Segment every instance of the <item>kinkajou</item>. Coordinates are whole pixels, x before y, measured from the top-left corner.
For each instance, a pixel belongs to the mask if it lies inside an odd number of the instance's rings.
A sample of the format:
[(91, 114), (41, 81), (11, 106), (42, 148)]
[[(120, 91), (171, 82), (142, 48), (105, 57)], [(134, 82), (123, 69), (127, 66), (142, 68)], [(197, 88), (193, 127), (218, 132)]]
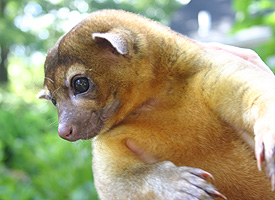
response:
[[(93, 13), (61, 38), (48, 53), (45, 65), (45, 82), (40, 97), (50, 100), (56, 105), (59, 117), (58, 133), (64, 139), (71, 141), (93, 138), (93, 167), (95, 183), (99, 196), (102, 200), (162, 200), (227, 198), (231, 200), (275, 200), (275, 195), (270, 186), (270, 178), (273, 188), (275, 184), (275, 79), (270, 71), (255, 67), (253, 63), (237, 55), (217, 48), (209, 48), (144, 17), (120, 10), (103, 10)], [(243, 138), (241, 133), (245, 133), (249, 140), (253, 142), (249, 145)], [(265, 170), (260, 171), (263, 160)], [(255, 149), (249, 146), (255, 143)], [(211, 173), (215, 179), (209, 178)]]

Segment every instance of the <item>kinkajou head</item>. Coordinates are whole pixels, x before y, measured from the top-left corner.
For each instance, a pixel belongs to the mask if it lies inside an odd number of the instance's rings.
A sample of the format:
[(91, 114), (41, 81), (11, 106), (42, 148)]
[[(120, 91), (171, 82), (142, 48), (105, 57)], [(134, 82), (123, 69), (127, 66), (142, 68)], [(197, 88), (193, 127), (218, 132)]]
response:
[(84, 21), (73, 29), (59, 40), (56, 44), (48, 53), (45, 64), (45, 78), (44, 89), (38, 94), (39, 98), (44, 98), (52, 101), (57, 106), (59, 118), (58, 134), (64, 139), (71, 141), (75, 141), (79, 139), (89, 139), (96, 135), (105, 128), (105, 131), (113, 125), (121, 120), (130, 112), (142, 104), (155, 88), (157, 80), (149, 62), (149, 56), (146, 52), (146, 46), (143, 42), (143, 34), (137, 35), (130, 30), (122, 26), (114, 29), (114, 25), (108, 27), (108, 23), (100, 27), (92, 24), (101, 23), (99, 18), (97, 23), (94, 19)]

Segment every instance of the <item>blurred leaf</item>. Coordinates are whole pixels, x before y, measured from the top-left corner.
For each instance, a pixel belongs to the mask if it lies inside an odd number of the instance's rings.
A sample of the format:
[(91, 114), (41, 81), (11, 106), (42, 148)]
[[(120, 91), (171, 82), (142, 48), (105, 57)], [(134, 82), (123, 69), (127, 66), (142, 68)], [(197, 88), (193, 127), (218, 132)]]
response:
[(267, 26), (271, 28), (273, 34), (269, 41), (254, 48), (254, 49), (260, 56), (271, 68), (271, 69), (275, 69), (275, 48), (274, 50), (275, 42), (275, 11), (274, 13), (275, 5), (275, 1), (271, 0), (243, 0), (241, 1), (237, 0), (233, 0), (233, 8), (237, 11), (236, 16), (236, 20), (234, 25), (233, 32), (235, 32), (254, 26)]
[(236, 11), (240, 11), (246, 13), (248, 10), (249, 5), (251, 4), (252, 0), (240, 0), (242, 1), (238, 0), (234, 0), (233, 3), (233, 7)]

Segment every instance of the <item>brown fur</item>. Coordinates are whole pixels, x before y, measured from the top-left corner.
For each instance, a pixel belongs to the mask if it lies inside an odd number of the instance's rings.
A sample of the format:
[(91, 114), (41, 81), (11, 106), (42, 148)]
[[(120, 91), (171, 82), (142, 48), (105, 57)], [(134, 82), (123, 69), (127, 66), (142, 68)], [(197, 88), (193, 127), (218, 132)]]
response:
[[(96, 186), (101, 199), (182, 199), (174, 190), (177, 179), (175, 168), (171, 165), (163, 167), (158, 164), (164, 161), (171, 161), (177, 166), (186, 166), (200, 168), (211, 173), (215, 179), (210, 181), (223, 194), (229, 199), (270, 200), (275, 198), (275, 193), (271, 192), (270, 183), (264, 172), (258, 171), (253, 151), (249, 145), (244, 142), (237, 130), (241, 130), (253, 136), (255, 123), (269, 112), (269, 102), (273, 102), (275, 81), (274, 77), (257, 68), (241, 58), (219, 50), (205, 48), (200, 44), (174, 32), (169, 29), (147, 19), (124, 11), (107, 10), (94, 13), (64, 36), (48, 54), (45, 66), (45, 88), (47, 92), (43, 97), (56, 100), (59, 114), (60, 132), (73, 125), (73, 131), (65, 136), (67, 140), (88, 139), (93, 137), (93, 167)], [(71, 78), (79, 74), (90, 78), (95, 88), (83, 95), (72, 95)], [(92, 38), (92, 33), (107, 33), (117, 35), (120, 47), (116, 48), (109, 41), (99, 37)], [(139, 156), (140, 152), (149, 153), (146, 158)], [(269, 122), (261, 124), (269, 129)], [(272, 132), (271, 138), (275, 138)], [(167, 183), (169, 187), (163, 187)]]

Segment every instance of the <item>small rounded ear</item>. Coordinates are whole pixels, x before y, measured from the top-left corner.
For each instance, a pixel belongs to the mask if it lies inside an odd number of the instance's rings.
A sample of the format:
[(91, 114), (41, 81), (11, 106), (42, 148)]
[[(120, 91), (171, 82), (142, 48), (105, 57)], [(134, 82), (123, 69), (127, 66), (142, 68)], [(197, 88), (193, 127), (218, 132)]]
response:
[(115, 48), (118, 53), (122, 55), (126, 55), (128, 52), (127, 46), (127, 42), (125, 38), (121, 35), (118, 33), (106, 32), (108, 33), (93, 33), (92, 36), (93, 40), (98, 41), (103, 40), (101, 39), (108, 41), (113, 48)]

